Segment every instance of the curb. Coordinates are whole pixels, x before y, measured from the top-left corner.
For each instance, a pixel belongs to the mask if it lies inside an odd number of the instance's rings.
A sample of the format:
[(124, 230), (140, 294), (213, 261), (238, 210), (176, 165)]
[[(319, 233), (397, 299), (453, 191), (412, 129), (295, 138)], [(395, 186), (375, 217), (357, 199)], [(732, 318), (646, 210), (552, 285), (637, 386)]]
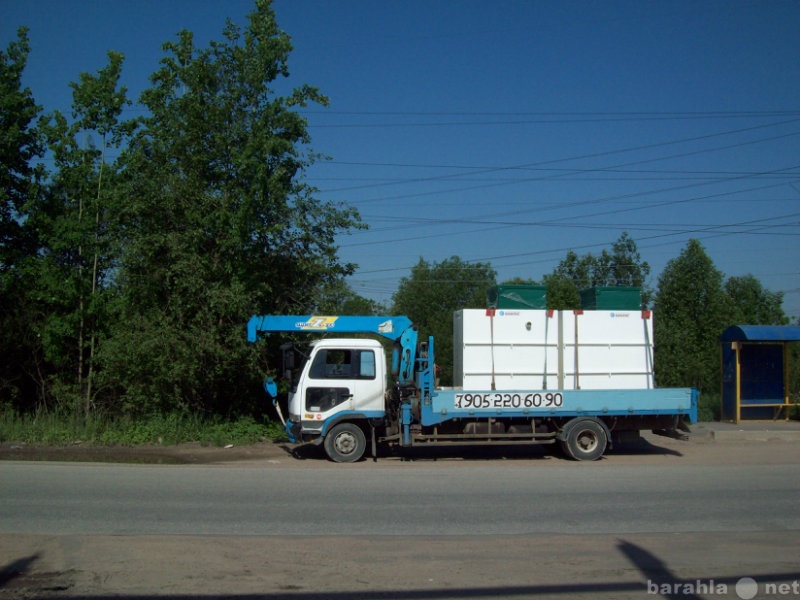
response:
[(778, 441), (791, 442), (800, 442), (800, 432), (794, 431), (772, 431), (768, 430), (750, 431), (739, 430), (731, 431), (726, 431), (714, 430), (709, 432), (711, 439), (715, 441), (727, 442), (732, 441), (760, 442)]

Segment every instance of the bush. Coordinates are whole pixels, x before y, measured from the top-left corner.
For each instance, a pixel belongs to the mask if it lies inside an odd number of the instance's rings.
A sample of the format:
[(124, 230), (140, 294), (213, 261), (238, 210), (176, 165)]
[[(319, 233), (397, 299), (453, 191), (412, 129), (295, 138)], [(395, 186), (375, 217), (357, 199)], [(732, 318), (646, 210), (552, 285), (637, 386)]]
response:
[(265, 419), (261, 423), (252, 417), (240, 417), (234, 420), (225, 420), (218, 418), (204, 419), (196, 415), (184, 415), (173, 413), (135, 419), (130, 417), (107, 418), (96, 416), (85, 419), (81, 416), (44, 413), (29, 415), (20, 415), (7, 407), (0, 407), (0, 442), (21, 442), (29, 444), (60, 445), (79, 443), (130, 446), (152, 444), (172, 445), (190, 442), (198, 442), (204, 445), (224, 446), (229, 444), (245, 445), (267, 440), (279, 441), (285, 438), (280, 424)]
[(721, 418), (721, 397), (719, 393), (701, 393), (698, 402), (698, 421), (702, 422), (717, 421)]

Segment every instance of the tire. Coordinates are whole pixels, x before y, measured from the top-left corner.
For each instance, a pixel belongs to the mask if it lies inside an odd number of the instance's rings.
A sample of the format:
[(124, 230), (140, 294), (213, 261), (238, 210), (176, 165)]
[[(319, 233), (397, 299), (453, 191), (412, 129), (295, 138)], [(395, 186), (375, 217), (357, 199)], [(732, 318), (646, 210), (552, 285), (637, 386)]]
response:
[(564, 457), (574, 459), (569, 449), (567, 442), (563, 440), (559, 440), (558, 443), (559, 448)]
[(366, 438), (362, 429), (353, 423), (341, 423), (334, 426), (327, 434), (324, 441), (324, 447), (327, 455), (333, 462), (344, 463), (356, 462), (362, 458), (366, 449)]
[(584, 419), (573, 423), (570, 427), (562, 446), (565, 452), (572, 458), (579, 461), (593, 461), (598, 459), (605, 453), (608, 443), (606, 431), (599, 422), (589, 419)]

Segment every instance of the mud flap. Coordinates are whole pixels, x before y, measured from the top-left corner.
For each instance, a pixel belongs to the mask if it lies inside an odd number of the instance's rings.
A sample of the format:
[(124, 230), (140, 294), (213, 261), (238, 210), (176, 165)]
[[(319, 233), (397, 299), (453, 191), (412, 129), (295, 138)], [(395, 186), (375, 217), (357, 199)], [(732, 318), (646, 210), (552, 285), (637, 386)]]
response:
[(666, 429), (653, 429), (651, 432), (657, 435), (674, 439), (685, 441), (689, 439), (689, 437), (686, 432), (688, 432), (688, 426), (684, 432), (680, 431), (674, 428)]

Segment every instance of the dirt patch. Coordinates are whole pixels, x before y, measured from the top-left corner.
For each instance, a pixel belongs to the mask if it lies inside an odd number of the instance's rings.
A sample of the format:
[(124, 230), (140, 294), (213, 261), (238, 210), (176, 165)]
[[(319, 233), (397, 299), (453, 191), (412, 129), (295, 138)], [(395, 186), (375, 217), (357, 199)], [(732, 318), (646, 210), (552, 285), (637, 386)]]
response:
[[(224, 447), (204, 446), (197, 442), (170, 446), (157, 445), (135, 446), (104, 446), (85, 444), (62, 446), (31, 445), (19, 443), (0, 443), (0, 460), (61, 461), (178, 465), (249, 464), (255, 467), (278, 463), (286, 467), (337, 467), (327, 457), (322, 447), (309, 444), (299, 446), (265, 441), (250, 445)], [(737, 426), (711, 428), (701, 424), (687, 440), (671, 439), (642, 431), (642, 438), (634, 442), (616, 444), (598, 463), (619, 464), (635, 464), (646, 459), (678, 460), (683, 464), (730, 464), (752, 464), (763, 459), (769, 464), (797, 464), (800, 460), (800, 424), (793, 422), (788, 424), (770, 423), (770, 428), (741, 429)], [(539, 464), (560, 464), (565, 460), (555, 445), (507, 446), (423, 446), (406, 449), (379, 446), (378, 464), (402, 464), (409, 461), (453, 461), (468, 464), (478, 461), (510, 460), (533, 461)], [(361, 461), (364, 465), (374, 463), (369, 454)], [(731, 452), (746, 447), (747, 452)]]
[(0, 535), (0, 554), (19, 557), (0, 571), (6, 578), (0, 589), (0, 600), (66, 600), (112, 598), (131, 600), (368, 600), (379, 598), (394, 600), (444, 600), (505, 598), (547, 600), (615, 598), (621, 600), (640, 600), (648, 596), (648, 581), (680, 586), (681, 593), (663, 595), (672, 598), (700, 598), (698, 594), (683, 591), (683, 584), (694, 586), (700, 581), (725, 586), (727, 592), (718, 597), (739, 598), (734, 592), (737, 581), (746, 574), (760, 583), (762, 592), (766, 582), (796, 584), (796, 533), (789, 531), (713, 532), (675, 534), (581, 535), (463, 536), (325, 536), (321, 537), (247, 536), (64, 536)]
[[(206, 446), (196, 443), (175, 445), (107, 446), (87, 444), (75, 444), (64, 446), (32, 445), (17, 443), (0, 443), (0, 460), (15, 460), (57, 462), (87, 462), (178, 465), (207, 465), (280, 460), (285, 459), (294, 464), (325, 464), (330, 462), (321, 447), (309, 444), (295, 446), (287, 443), (262, 442), (250, 445), (223, 447)], [(466, 462), (500, 460), (535, 460), (553, 456), (561, 456), (555, 445), (479, 446), (449, 445), (437, 446), (422, 445), (414, 448), (403, 449), (379, 446), (379, 460), (396, 462), (453, 460)], [(614, 453), (618, 455), (635, 454), (673, 454), (676, 450), (654, 445), (644, 438), (638, 442), (616, 445)], [(360, 462), (372, 462), (372, 457), (368, 455)], [(675, 442), (659, 437), (657, 442)]]
[(288, 445), (263, 442), (256, 444), (241, 446), (222, 447), (204, 446), (198, 443), (190, 443), (171, 446), (154, 445), (140, 446), (106, 446), (83, 444), (64, 446), (31, 445), (19, 443), (0, 443), (0, 460), (62, 461), (155, 464), (210, 464), (284, 458), (291, 455), (291, 449)]

